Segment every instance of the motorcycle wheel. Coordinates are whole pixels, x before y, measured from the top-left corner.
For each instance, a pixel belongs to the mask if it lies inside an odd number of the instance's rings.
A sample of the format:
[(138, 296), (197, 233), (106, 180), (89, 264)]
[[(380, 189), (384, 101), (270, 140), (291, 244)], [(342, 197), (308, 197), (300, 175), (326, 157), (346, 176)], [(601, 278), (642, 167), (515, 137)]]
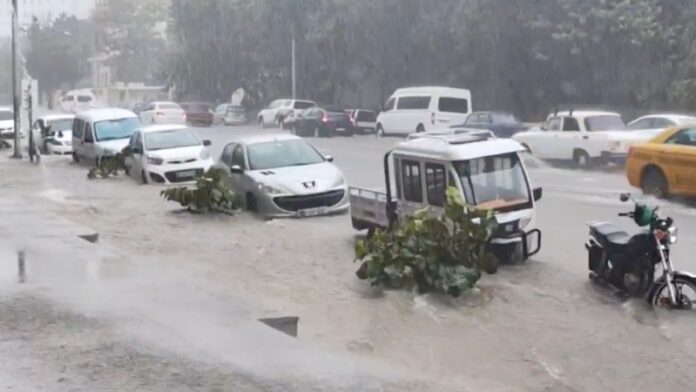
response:
[(654, 293), (649, 300), (654, 307), (669, 307), (675, 309), (696, 310), (696, 280), (687, 277), (676, 275), (673, 280), (673, 284), (675, 289), (677, 302), (676, 304), (672, 304), (670, 299), (669, 292), (666, 282), (661, 282), (657, 288), (652, 292)]

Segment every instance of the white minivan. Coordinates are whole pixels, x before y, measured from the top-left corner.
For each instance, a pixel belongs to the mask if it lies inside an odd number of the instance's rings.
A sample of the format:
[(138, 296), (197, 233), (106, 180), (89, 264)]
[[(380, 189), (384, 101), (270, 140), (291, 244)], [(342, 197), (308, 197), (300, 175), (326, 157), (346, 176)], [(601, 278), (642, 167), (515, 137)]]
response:
[(413, 87), (399, 89), (390, 97), (377, 119), (376, 132), (378, 136), (384, 136), (390, 134), (397, 134), (406, 135), (416, 132), (424, 132), (449, 126), (464, 123), (472, 110), (471, 92), (466, 89), (443, 87)]
[(86, 89), (74, 90), (68, 91), (62, 99), (60, 104), (61, 110), (65, 113), (76, 113), (97, 107), (96, 98), (92, 92)]
[(138, 116), (127, 110), (112, 108), (94, 109), (78, 113), (75, 117), (72, 134), (73, 158), (76, 163), (83, 159), (99, 164), (102, 158), (114, 156), (119, 153), (129, 144), (129, 140), (135, 131), (141, 127)]

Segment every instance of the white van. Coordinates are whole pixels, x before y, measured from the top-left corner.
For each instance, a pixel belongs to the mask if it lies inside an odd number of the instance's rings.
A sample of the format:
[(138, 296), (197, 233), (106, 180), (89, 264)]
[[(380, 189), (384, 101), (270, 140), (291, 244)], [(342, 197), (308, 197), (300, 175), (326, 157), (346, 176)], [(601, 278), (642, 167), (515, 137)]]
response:
[(72, 90), (67, 92), (61, 100), (61, 110), (66, 113), (76, 113), (96, 107), (96, 98), (92, 92), (88, 90)]
[(76, 163), (82, 160), (96, 161), (97, 165), (105, 157), (111, 157), (122, 151), (128, 144), (131, 137), (135, 131), (141, 127), (138, 117), (131, 111), (113, 108), (94, 109), (78, 113), (73, 124), (72, 138), (73, 150), (73, 158)]
[(423, 132), (464, 123), (472, 110), (471, 95), (470, 90), (445, 87), (415, 87), (398, 89), (389, 99), (377, 119), (376, 132), (378, 136), (384, 136), (390, 134), (399, 134), (406, 135), (416, 132)]

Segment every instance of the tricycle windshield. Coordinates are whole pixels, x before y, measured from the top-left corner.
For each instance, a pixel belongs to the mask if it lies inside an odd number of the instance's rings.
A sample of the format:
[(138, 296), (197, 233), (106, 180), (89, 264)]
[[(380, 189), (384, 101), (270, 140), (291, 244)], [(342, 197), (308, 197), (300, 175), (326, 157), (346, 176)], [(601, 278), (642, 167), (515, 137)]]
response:
[(508, 211), (532, 208), (532, 199), (525, 171), (518, 154), (512, 153), (501, 155), (491, 156), (453, 163), (462, 183), (464, 195), (468, 203), (482, 209), (490, 209), (503, 212)]

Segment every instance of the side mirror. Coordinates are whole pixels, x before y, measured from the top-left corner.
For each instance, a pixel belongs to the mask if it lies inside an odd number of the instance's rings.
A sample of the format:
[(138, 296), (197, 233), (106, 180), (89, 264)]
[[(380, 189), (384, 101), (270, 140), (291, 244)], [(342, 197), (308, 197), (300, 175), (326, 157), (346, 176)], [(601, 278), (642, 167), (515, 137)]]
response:
[(89, 135), (85, 135), (84, 139), (84, 143), (88, 144), (92, 144), (94, 143), (94, 139), (93, 136)]
[(234, 165), (230, 167), (230, 173), (235, 174), (243, 174), (244, 170), (238, 165)]
[(622, 193), (620, 196), (620, 201), (625, 202), (629, 201), (631, 196), (630, 193)]
[(132, 147), (131, 151), (132, 151), (133, 154), (142, 154), (142, 150), (138, 147)]
[(324, 157), (325, 161), (328, 162), (332, 162), (334, 161), (334, 157), (330, 155), (328, 155)]
[(209, 140), (204, 140), (203, 142), (203, 146), (208, 147), (212, 145), (212, 142)]
[(64, 134), (63, 135), (63, 131), (59, 131), (57, 134), (57, 137), (62, 138), (63, 138)]
[(535, 188), (533, 191), (534, 202), (535, 201), (537, 201), (541, 199), (543, 194), (543, 188)]

